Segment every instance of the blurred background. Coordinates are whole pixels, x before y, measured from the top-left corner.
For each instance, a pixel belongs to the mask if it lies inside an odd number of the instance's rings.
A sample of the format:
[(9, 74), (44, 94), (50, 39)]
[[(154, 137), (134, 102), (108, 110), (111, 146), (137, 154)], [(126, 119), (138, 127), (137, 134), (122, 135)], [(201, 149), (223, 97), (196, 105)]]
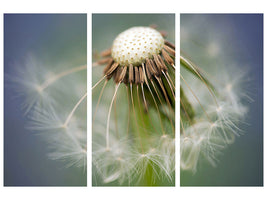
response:
[(4, 99), (4, 186), (85, 186), (87, 178), (86, 171), (81, 168), (70, 167), (66, 168), (63, 162), (49, 160), (47, 156), (48, 149), (46, 144), (39, 135), (34, 134), (25, 128), (27, 124), (27, 118), (21, 108), (22, 99), (14, 98), (15, 92), (13, 88), (9, 86), (9, 81), (6, 77), (7, 74), (10, 77), (21, 67), (30, 54), (36, 57), (41, 63), (45, 63), (48, 68), (53, 69), (54, 66), (65, 65), (72, 66), (86, 64), (87, 32), (87, 25), (86, 14), (4, 14), (4, 74), (5, 78)]
[[(250, 92), (250, 97), (254, 100), (251, 102), (245, 102), (249, 109), (243, 123), (239, 124), (244, 133), (241, 136), (236, 138), (235, 143), (227, 147), (219, 158), (218, 166), (215, 168), (208, 164), (207, 162), (199, 163), (198, 170), (195, 174), (181, 170), (181, 175), (180, 180), (182, 186), (263, 186), (263, 14), (181, 14), (180, 22), (181, 28), (181, 50), (195, 53), (191, 47), (195, 45), (202, 46), (205, 41), (215, 42), (219, 46), (214, 46), (220, 62), (229, 65), (233, 63), (243, 71), (248, 71), (247, 80), (248, 84), (246, 91)], [(187, 41), (193, 45), (187, 44)]]

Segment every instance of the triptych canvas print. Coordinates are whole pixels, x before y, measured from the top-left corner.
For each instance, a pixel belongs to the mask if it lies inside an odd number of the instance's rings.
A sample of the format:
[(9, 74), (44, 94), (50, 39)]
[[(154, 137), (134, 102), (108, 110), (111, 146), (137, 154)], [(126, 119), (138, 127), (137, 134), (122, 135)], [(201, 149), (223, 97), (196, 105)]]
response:
[(90, 28), (88, 25), (88, 14), (4, 14), (4, 186), (87, 186), (91, 187), (116, 186), (166, 186), (170, 187), (191, 186), (263, 186), (263, 14), (185, 14), (90, 14)]

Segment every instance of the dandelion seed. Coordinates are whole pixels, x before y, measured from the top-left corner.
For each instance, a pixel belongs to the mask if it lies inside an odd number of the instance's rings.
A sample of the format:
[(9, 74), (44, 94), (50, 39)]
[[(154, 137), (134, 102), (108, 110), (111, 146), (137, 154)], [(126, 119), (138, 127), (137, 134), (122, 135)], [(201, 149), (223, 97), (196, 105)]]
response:
[(78, 85), (85, 80), (82, 76), (80, 72), (86, 70), (86, 65), (83, 65), (62, 70), (59, 72), (53, 72), (48, 70), (48, 67), (38, 62), (36, 58), (32, 56), (27, 58), (25, 64), (20, 66), (16, 75), (10, 76), (10, 84), (16, 89), (18, 97), (20, 97), (22, 101), (22, 107), (28, 119), (26, 126), (29, 129), (35, 134), (42, 136), (48, 144), (48, 148), (50, 151), (48, 157), (54, 160), (61, 160), (65, 163), (64, 167), (72, 167), (70, 166), (82, 167), (85, 171), (86, 167), (86, 154), (87, 150), (86, 137), (86, 117), (85, 100), (87, 95), (86, 90), (86, 85), (84, 82), (85, 87), (80, 87), (77, 91), (76, 84)]
[[(181, 170), (189, 170), (196, 174), (200, 161), (205, 160), (216, 168), (218, 161), (218, 155), (230, 144), (234, 143), (236, 137), (242, 134), (242, 130), (239, 128), (239, 124), (243, 119), (244, 115), (247, 111), (247, 107), (243, 102), (246, 91), (242, 89), (241, 83), (246, 79), (243, 72), (236, 76), (233, 72), (237, 67), (230, 68), (225, 66), (223, 62), (218, 62), (219, 58), (224, 56), (223, 51), (228, 51), (220, 46), (220, 41), (211, 40), (205, 36), (195, 35), (195, 32), (191, 31), (191, 23), (189, 27), (186, 23), (182, 23), (181, 31), (181, 53), (180, 60), (181, 72), (180, 76), (181, 80), (180, 99), (180, 116), (181, 132), (180, 136)], [(202, 62), (199, 64), (191, 60), (195, 59)], [(210, 32), (209, 36), (213, 35)]]

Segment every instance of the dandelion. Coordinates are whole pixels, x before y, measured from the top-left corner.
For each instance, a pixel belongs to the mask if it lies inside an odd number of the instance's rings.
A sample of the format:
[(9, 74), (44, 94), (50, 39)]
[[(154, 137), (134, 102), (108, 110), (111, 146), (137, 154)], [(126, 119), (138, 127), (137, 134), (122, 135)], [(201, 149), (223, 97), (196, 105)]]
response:
[[(106, 50), (101, 53), (102, 58), (93, 64), (95, 70), (104, 65), (104, 74), (92, 87), (93, 91), (102, 84), (98, 100), (93, 103), (93, 165), (95, 168), (94, 173), (101, 177), (100, 183), (93, 184), (105, 184), (114, 182), (119, 184), (136, 185), (154, 185), (158, 182), (167, 179), (171, 185), (174, 181), (174, 155), (175, 151), (174, 144), (174, 132), (175, 122), (174, 117), (175, 95), (174, 75), (175, 69), (175, 46), (164, 38), (165, 34), (150, 27), (133, 27), (121, 33), (116, 37), (111, 48)], [(105, 89), (109, 83), (111, 78), (114, 78), (115, 88), (113, 94)], [(104, 110), (103, 103), (99, 104), (103, 97), (106, 98), (110, 96), (112, 100), (107, 101), (108, 109)], [(117, 115), (123, 115), (122, 120), (117, 118)], [(121, 103), (126, 99), (128, 106)], [(114, 118), (110, 117), (113, 110)]]
[[(224, 47), (220, 41), (218, 32), (214, 38), (214, 32), (210, 31), (204, 35), (202, 32), (203, 28), (199, 27), (202, 21), (194, 17), (190, 18), (183, 17), (181, 25), (181, 51), (180, 62), (181, 70), (180, 79), (181, 83), (180, 88), (180, 122), (181, 132), (180, 137), (181, 169), (196, 172), (200, 161), (206, 161), (215, 167), (218, 163), (218, 157), (227, 146), (233, 143), (236, 137), (242, 135), (242, 130), (238, 127), (247, 112), (247, 107), (244, 103), (244, 99), (249, 96), (244, 86), (244, 80), (246, 80), (246, 73), (239, 73), (239, 68), (236, 66), (229, 67), (229, 58), (227, 63), (221, 62), (221, 58), (227, 58), (227, 54), (222, 51), (227, 51), (228, 47)], [(193, 23), (197, 27), (192, 27)]]

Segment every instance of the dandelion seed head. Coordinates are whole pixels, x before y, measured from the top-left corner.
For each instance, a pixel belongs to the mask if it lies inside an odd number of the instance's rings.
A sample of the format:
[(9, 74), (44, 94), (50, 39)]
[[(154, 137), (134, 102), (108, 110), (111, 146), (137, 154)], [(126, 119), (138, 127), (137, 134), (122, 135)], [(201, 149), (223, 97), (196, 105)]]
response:
[(157, 30), (147, 27), (134, 27), (125, 31), (118, 35), (113, 44), (111, 51), (112, 56), (114, 60), (122, 66), (132, 64), (135, 66), (137, 66), (145, 62), (145, 58), (152, 58), (152, 55), (156, 54), (156, 55), (160, 53), (162, 49), (164, 44), (164, 40), (161, 34)]
[[(105, 64), (103, 79), (99, 81), (94, 85), (100, 85), (102, 80), (106, 81), (103, 86), (96, 104), (97, 111), (94, 115), (95, 119), (93, 127), (93, 163), (96, 170), (102, 179), (103, 183), (116, 182), (120, 184), (137, 184), (146, 178), (151, 171), (153, 179), (173, 181), (175, 166), (175, 154), (173, 138), (175, 134), (168, 129), (174, 129), (174, 122), (175, 86), (174, 82), (175, 56), (175, 45), (163, 38), (163, 34), (152, 28), (146, 27), (133, 27), (120, 34), (114, 41), (112, 48), (106, 50), (101, 53), (102, 59), (95, 63), (100, 65)], [(109, 81), (112, 77), (116, 83), (114, 91), (114, 82)], [(102, 120), (107, 118), (106, 122)]]

